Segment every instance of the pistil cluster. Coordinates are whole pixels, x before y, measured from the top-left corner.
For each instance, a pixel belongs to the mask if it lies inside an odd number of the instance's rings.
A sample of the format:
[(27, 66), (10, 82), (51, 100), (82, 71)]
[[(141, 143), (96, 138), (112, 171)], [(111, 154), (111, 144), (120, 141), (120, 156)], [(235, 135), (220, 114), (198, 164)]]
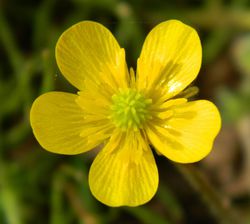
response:
[(125, 131), (126, 130), (131, 128), (135, 130), (137, 130), (142, 127), (146, 120), (150, 119), (151, 117), (149, 113), (149, 108), (152, 103), (152, 100), (150, 99), (145, 98), (141, 93), (134, 89), (129, 88), (124, 90), (120, 89), (118, 93), (113, 95), (112, 98), (111, 115), (110, 117), (116, 126), (120, 128)]

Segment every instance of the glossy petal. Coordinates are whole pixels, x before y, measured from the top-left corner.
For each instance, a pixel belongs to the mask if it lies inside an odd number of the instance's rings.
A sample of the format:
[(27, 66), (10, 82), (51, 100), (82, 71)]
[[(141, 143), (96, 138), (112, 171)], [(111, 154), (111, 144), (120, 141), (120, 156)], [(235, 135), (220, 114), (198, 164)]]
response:
[(56, 60), (61, 72), (66, 78), (72, 84), (80, 90), (88, 87), (88, 84), (84, 83), (91, 81), (103, 87), (109, 88), (126, 87), (128, 82), (127, 77), (128, 74), (125, 59), (125, 54), (124, 49), (121, 49), (111, 32), (99, 23), (88, 21), (84, 21), (74, 25), (64, 32), (59, 39), (56, 46)]
[(89, 182), (91, 191), (96, 198), (105, 204), (111, 206), (120, 206), (124, 205), (131, 206), (137, 206), (147, 202), (152, 198), (156, 191), (158, 186), (158, 173), (154, 158), (150, 148), (141, 135), (140, 132), (127, 132), (127, 134), (117, 131), (112, 135), (111, 139), (102, 151), (98, 154), (91, 167), (89, 175)]
[[(82, 109), (76, 102), (78, 96), (73, 94), (58, 92), (49, 92), (38, 97), (33, 103), (30, 114), (30, 120), (33, 131), (36, 138), (42, 147), (51, 152), (62, 154), (78, 154), (89, 150), (100, 144), (103, 141), (110, 136), (111, 132), (110, 133), (111, 127), (106, 124), (99, 123), (99, 125), (88, 124), (88, 120), (84, 119), (84, 114)], [(87, 131), (88, 135), (83, 134)]]
[(146, 91), (150, 95), (157, 94), (153, 98), (157, 99), (158, 97), (163, 95), (168, 98), (169, 98), (177, 94), (190, 84), (196, 77), (199, 71), (201, 63), (202, 54), (200, 40), (195, 30), (179, 21), (175, 20), (170, 20), (157, 25), (148, 35), (144, 43), (141, 54), (138, 60), (137, 67), (137, 85), (139, 89)]
[[(220, 128), (221, 124), (220, 116), (218, 110), (211, 102), (204, 100), (195, 101), (186, 103), (184, 100), (178, 99), (180, 100), (173, 100), (169, 103), (166, 103), (164, 111), (160, 107), (158, 116), (153, 119), (146, 129), (147, 134), (152, 144), (161, 154), (174, 161), (184, 163), (189, 163), (198, 161), (205, 157), (209, 153), (212, 148), (213, 142)], [(166, 112), (171, 110), (172, 114)], [(168, 114), (168, 117), (163, 115)]]

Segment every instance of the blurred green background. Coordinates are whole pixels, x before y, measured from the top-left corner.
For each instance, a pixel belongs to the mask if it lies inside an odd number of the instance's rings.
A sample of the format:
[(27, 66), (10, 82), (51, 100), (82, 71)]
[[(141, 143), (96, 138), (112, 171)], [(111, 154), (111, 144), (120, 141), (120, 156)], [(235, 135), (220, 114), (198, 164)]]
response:
[[(109, 0), (22, 0), (0, 0), (0, 224), (71, 224), (126, 223), (165, 224), (200, 223), (204, 224), (223, 223), (250, 224), (250, 0), (186, 0), (166, 1), (156, 0), (152, 1), (134, 0), (127, 1)], [(29, 122), (29, 111), (32, 103), (38, 95), (53, 90), (77, 92), (63, 77), (56, 66), (54, 53), (55, 43), (62, 32), (70, 26), (82, 20), (94, 20), (103, 24), (113, 32), (122, 47), (126, 49), (128, 65), (135, 67), (145, 35), (158, 23), (169, 19), (178, 19), (194, 27), (199, 33), (203, 48), (203, 66), (195, 83), (200, 89), (198, 98), (213, 100), (221, 112), (223, 123), (222, 129), (215, 142), (213, 151), (208, 157), (199, 163), (188, 165), (175, 164), (163, 157), (156, 156), (160, 177), (160, 184), (157, 194), (148, 204), (135, 208), (124, 207), (118, 208), (110, 208), (101, 204), (90, 194), (87, 180), (88, 170), (94, 157), (94, 152), (76, 156), (63, 156), (50, 153), (42, 149), (34, 138)]]

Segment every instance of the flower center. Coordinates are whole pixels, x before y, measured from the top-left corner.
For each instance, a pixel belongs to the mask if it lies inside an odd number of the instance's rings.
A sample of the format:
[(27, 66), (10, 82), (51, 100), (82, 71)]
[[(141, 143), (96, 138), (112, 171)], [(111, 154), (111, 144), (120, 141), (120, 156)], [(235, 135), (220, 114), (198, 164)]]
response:
[(124, 90), (120, 89), (118, 93), (112, 96), (112, 100), (113, 104), (112, 103), (111, 109), (112, 113), (111, 118), (115, 125), (123, 130), (127, 130), (129, 128), (133, 128), (134, 130), (138, 130), (138, 128), (142, 128), (143, 123), (148, 119), (152, 118), (151, 117), (148, 111), (149, 106), (151, 105), (152, 101), (151, 99), (147, 99), (140, 93), (136, 90), (128, 88)]

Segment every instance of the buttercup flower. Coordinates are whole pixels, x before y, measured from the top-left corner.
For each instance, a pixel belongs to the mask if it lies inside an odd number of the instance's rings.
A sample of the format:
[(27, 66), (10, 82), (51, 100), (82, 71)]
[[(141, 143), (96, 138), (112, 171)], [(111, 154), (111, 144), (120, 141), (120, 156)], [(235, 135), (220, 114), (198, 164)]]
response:
[(220, 115), (215, 105), (206, 100), (188, 101), (189, 89), (185, 89), (196, 77), (200, 69), (202, 53), (199, 37), (194, 29), (176, 20), (169, 20), (156, 26), (147, 36), (137, 63), (136, 75), (133, 69), (128, 70), (126, 65), (124, 49), (120, 47), (110, 31), (99, 23), (88, 21), (84, 21), (72, 26), (61, 35), (56, 46), (56, 59), (60, 70), (67, 80), (80, 91), (75, 94), (60, 92), (49, 92), (38, 97), (34, 102), (31, 109), (30, 118), (31, 125), (35, 136), (43, 148), (54, 153), (74, 155), (88, 151), (99, 145), (104, 145), (92, 163), (89, 174), (89, 183), (92, 194), (101, 202), (110, 206), (137, 206), (150, 200), (154, 195), (158, 186), (158, 171), (150, 145), (160, 154), (175, 162), (184, 163), (190, 163), (198, 161), (205, 157), (211, 150), (214, 140), (220, 128)]

